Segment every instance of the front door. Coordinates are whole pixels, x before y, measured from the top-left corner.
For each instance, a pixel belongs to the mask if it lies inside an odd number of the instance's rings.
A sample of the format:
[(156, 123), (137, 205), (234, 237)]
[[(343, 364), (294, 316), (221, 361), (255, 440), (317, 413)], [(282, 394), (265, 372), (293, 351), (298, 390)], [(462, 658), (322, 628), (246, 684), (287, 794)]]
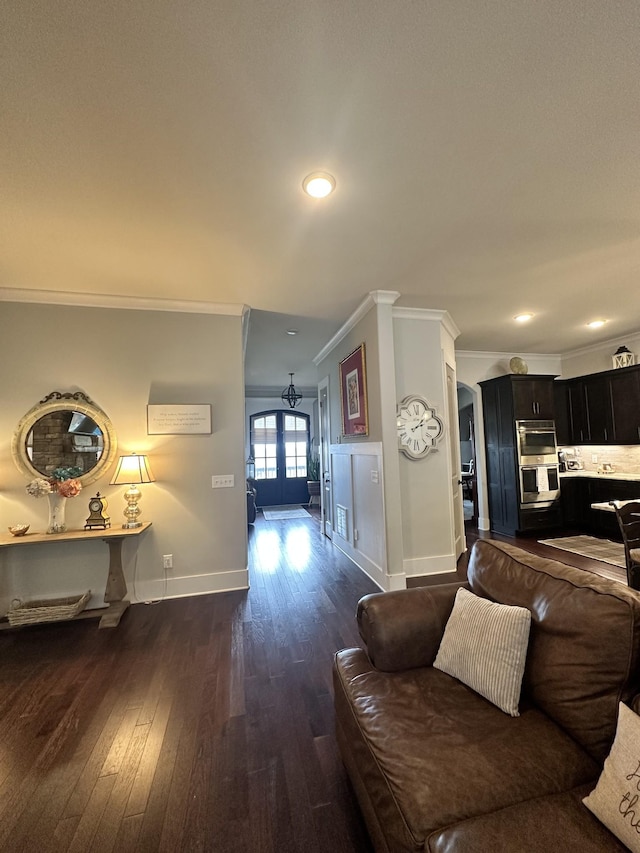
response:
[(255, 461), (255, 476), (257, 492), (256, 502), (259, 507), (309, 503), (307, 483), (307, 460), (309, 445), (309, 415), (285, 410), (273, 410), (252, 415), (250, 424), (251, 434), (251, 453)]

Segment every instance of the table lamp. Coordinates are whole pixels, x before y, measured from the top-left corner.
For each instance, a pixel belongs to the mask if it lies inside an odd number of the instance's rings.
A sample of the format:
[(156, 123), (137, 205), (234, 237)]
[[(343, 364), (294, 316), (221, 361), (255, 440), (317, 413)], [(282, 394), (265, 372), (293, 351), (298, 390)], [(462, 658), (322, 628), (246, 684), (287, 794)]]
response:
[(143, 523), (137, 520), (141, 512), (138, 506), (138, 502), (141, 496), (141, 492), (137, 485), (144, 483), (154, 482), (155, 479), (150, 469), (148, 460), (145, 455), (133, 453), (127, 456), (121, 456), (114, 475), (110, 482), (111, 485), (129, 485), (129, 489), (125, 493), (127, 506), (124, 512), (127, 521), (122, 528), (134, 528), (141, 527)]

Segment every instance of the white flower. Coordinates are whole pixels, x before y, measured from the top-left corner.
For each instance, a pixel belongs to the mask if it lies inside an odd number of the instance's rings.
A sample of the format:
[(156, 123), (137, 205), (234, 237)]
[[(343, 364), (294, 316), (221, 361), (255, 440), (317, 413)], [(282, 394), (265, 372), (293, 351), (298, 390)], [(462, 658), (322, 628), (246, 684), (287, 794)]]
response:
[(45, 496), (51, 493), (52, 489), (49, 481), (43, 478), (35, 478), (26, 486), (26, 490), (29, 495), (38, 498)]

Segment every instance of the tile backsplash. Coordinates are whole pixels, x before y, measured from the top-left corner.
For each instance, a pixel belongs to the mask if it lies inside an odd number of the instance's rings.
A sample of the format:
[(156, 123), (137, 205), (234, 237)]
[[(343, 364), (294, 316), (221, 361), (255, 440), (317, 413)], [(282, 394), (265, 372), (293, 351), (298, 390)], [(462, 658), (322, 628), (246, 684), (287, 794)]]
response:
[(615, 473), (640, 474), (640, 447), (626, 445), (614, 446), (609, 445), (601, 446), (590, 445), (588, 446), (573, 446), (583, 463), (584, 471), (592, 471), (597, 473), (605, 463), (612, 465)]

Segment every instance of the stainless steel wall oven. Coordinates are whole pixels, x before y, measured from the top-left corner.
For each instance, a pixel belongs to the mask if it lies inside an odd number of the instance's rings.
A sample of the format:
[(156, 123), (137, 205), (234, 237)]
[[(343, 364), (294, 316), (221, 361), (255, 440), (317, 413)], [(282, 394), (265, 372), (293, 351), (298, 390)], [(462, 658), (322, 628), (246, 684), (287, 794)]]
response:
[(559, 499), (560, 487), (555, 428), (554, 421), (545, 420), (539, 421), (516, 421), (516, 429), (520, 493), (520, 506), (529, 508), (549, 506)]

